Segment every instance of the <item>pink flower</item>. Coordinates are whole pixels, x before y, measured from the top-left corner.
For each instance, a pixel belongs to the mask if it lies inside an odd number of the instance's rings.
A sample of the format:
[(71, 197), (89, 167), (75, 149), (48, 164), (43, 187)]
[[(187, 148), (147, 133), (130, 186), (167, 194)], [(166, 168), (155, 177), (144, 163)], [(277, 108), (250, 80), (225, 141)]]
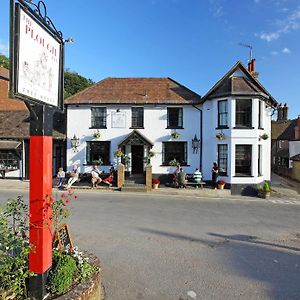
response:
[(75, 195), (74, 198), (77, 199), (79, 197)]
[(32, 215), (31, 213), (30, 213), (28, 213), (28, 217), (30, 217), (31, 219)]
[(64, 193), (60, 196), (63, 198), (67, 197), (66, 196), (66, 194)]
[(66, 199), (65, 203), (66, 202), (67, 205), (70, 201), (69, 200), (69, 199)]

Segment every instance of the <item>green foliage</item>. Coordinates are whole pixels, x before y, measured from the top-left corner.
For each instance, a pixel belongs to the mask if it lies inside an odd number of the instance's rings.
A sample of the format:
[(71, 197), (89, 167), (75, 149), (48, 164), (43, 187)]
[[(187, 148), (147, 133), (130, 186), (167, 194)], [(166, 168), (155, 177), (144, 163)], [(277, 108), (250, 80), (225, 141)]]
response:
[(67, 70), (64, 73), (64, 95), (65, 99), (90, 86), (95, 83), (90, 79), (88, 79), (80, 75), (76, 72), (75, 72)]
[(263, 191), (266, 192), (270, 192), (270, 185), (268, 181), (264, 181), (263, 187)]
[(71, 255), (67, 254), (63, 254), (58, 251), (53, 251), (53, 265), (49, 275), (49, 281), (48, 285), (52, 295), (60, 295), (68, 292), (71, 288), (73, 284), (77, 274), (78, 270), (75, 259)]
[(28, 218), (27, 214), (28, 208), (20, 195), (15, 199), (9, 199), (5, 208), (0, 213), (0, 283), (1, 281), (0, 290), (0, 299), (26, 299), (26, 288), (25, 283), (26, 279), (33, 275), (29, 271), (27, 266), (28, 264), (28, 255), (30, 251), (30, 246), (28, 242), (27, 231), (28, 233)]
[(179, 162), (174, 158), (173, 160), (169, 161), (169, 165), (171, 166), (175, 166), (179, 165)]
[(10, 62), (9, 64), (9, 58), (2, 54), (0, 54), (0, 67), (5, 67), (3, 68), (9, 69)]

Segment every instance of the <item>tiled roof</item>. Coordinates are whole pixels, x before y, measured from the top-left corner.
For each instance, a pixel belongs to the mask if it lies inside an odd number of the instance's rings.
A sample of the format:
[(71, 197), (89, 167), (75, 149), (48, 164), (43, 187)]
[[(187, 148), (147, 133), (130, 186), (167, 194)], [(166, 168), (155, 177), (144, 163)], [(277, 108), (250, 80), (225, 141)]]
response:
[(296, 161), (300, 161), (300, 154), (298, 154), (290, 158), (291, 160)]
[[(232, 95), (257, 95), (261, 96), (272, 105), (275, 106), (277, 105), (277, 101), (273, 98), (261, 84), (258, 80), (251, 75), (241, 62), (237, 62), (225, 75), (225, 76), (218, 81), (207, 93), (206, 95), (202, 97), (202, 103), (207, 100), (219, 97), (227, 96)], [(245, 76), (239, 76), (235, 75), (235, 72), (240, 70)]]
[(274, 120), (271, 125), (272, 139), (283, 140), (295, 140), (295, 127), (297, 123), (297, 119), (293, 119), (295, 120), (279, 121), (274, 122)]
[(199, 95), (173, 80), (169, 78), (107, 78), (72, 96), (65, 100), (65, 104), (144, 104), (192, 104), (199, 103), (201, 99)]
[(4, 79), (9, 80), (9, 70), (3, 67), (0, 67), (0, 78)]

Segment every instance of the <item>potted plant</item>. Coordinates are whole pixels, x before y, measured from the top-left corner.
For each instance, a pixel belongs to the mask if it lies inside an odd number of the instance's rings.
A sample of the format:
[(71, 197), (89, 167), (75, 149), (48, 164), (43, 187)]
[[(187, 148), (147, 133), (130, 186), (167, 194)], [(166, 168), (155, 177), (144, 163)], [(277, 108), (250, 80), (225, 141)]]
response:
[(173, 132), (171, 135), (172, 138), (174, 139), (178, 139), (180, 137), (180, 133), (176, 132)]
[(269, 136), (267, 135), (269, 134), (265, 133), (261, 135), (260, 134), (260, 138), (264, 140), (267, 140)]
[(217, 183), (218, 185), (218, 189), (219, 189), (223, 190), (225, 185), (225, 181), (221, 180), (220, 179)]
[(172, 166), (178, 166), (179, 164), (179, 162), (174, 158), (173, 160), (169, 161), (169, 165)]
[(220, 132), (216, 134), (216, 138), (220, 140), (226, 139), (225, 138), (225, 134), (221, 132)]
[(97, 130), (93, 132), (93, 136), (95, 139), (99, 139), (101, 136), (101, 134), (99, 130), (97, 128)]
[(270, 185), (268, 181), (264, 181), (263, 186), (258, 189), (258, 195), (260, 198), (269, 199), (270, 197), (270, 191), (271, 193)]
[(153, 190), (154, 189), (158, 189), (160, 182), (161, 181), (157, 178), (153, 178), (152, 181)]
[(94, 165), (102, 165), (103, 163), (102, 159), (100, 158), (97, 160), (93, 160), (92, 163)]

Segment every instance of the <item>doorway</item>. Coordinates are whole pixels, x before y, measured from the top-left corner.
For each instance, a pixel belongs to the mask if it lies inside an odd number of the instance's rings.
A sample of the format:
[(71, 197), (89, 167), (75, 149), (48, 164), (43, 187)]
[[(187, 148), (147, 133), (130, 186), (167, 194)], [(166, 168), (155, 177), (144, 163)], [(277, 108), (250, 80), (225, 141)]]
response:
[(142, 145), (131, 145), (131, 149), (132, 165), (132, 174), (142, 174), (144, 170), (143, 168), (144, 164), (144, 146)]

